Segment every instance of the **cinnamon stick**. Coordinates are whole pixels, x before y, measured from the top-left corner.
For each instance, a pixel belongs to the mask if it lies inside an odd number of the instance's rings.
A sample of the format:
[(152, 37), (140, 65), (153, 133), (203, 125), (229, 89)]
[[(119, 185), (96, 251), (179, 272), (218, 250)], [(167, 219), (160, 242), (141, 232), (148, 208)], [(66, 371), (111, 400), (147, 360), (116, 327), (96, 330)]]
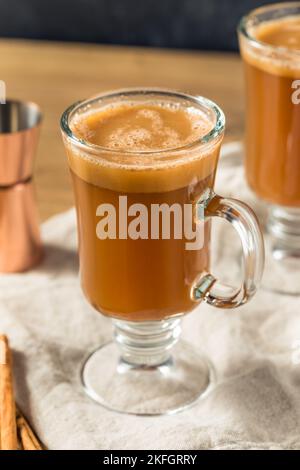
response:
[(19, 435), (23, 450), (43, 450), (41, 445), (34, 433), (29, 424), (21, 413), (19, 409), (17, 411), (17, 427)]
[(16, 421), (16, 411), (13, 388), (12, 367), (12, 360), (7, 337), (4, 335), (0, 335), (0, 440), (1, 444), (0, 446), (1, 450), (17, 450), (18, 448)]

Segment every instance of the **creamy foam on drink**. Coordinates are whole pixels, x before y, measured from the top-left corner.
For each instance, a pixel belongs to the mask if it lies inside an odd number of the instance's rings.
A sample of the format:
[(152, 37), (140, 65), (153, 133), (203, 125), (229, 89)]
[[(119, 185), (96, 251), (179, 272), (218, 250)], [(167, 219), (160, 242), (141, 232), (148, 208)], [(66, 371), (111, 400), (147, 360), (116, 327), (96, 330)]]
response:
[[(149, 192), (168, 191), (185, 186), (193, 180), (201, 180), (209, 176), (213, 171), (218, 155), (219, 145), (207, 145), (193, 149), (193, 144), (211, 131), (215, 124), (205, 113), (195, 107), (186, 107), (173, 104), (148, 103), (136, 104), (127, 102), (116, 105), (106, 105), (96, 111), (84, 113), (73, 118), (70, 125), (73, 132), (76, 136), (85, 142), (102, 147), (97, 153), (87, 153), (66, 144), (70, 167), (79, 177), (92, 184), (110, 189), (126, 192)], [(175, 159), (173, 151), (175, 147), (183, 150), (177, 151)]]
[(93, 144), (115, 150), (132, 151), (152, 151), (172, 149), (192, 143), (207, 134), (212, 129), (212, 124), (205, 114), (194, 108), (185, 109), (176, 105), (142, 104), (138, 105), (128, 103), (117, 106), (110, 106), (103, 110), (82, 116), (73, 123), (73, 132), (82, 139)]
[(274, 20), (263, 23), (255, 28), (255, 32), (254, 33), (256, 38), (261, 41), (271, 45), (284, 47), (300, 51), (300, 17), (298, 16), (291, 17), (275, 20)]

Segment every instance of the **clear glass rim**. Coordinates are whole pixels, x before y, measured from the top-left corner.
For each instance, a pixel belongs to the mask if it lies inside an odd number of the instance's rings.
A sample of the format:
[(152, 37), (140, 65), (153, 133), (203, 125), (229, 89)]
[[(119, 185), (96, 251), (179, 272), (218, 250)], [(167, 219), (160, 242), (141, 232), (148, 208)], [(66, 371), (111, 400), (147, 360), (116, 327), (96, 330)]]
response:
[[(139, 87), (133, 88), (118, 89), (114, 91), (103, 92), (86, 100), (80, 101), (73, 104), (65, 110), (61, 117), (60, 126), (64, 134), (75, 144), (98, 153), (102, 152), (121, 155), (139, 155), (143, 154), (152, 155), (161, 155), (179, 152), (192, 149), (200, 145), (209, 143), (213, 141), (223, 133), (225, 128), (225, 116), (222, 110), (217, 104), (210, 100), (201, 96), (195, 96), (184, 93), (163, 88), (152, 88)], [(79, 138), (75, 135), (70, 127), (70, 119), (74, 113), (80, 109), (103, 99), (132, 96), (137, 95), (153, 95), (177, 98), (186, 100), (194, 104), (208, 109), (214, 113), (215, 117), (215, 124), (211, 130), (203, 136), (185, 145), (173, 148), (154, 150), (131, 150), (113, 149), (108, 147), (100, 146)]]
[(283, 9), (287, 10), (290, 8), (299, 8), (299, 16), (300, 14), (300, 1), (296, 2), (286, 2), (276, 3), (259, 7), (252, 10), (241, 18), (237, 29), (238, 33), (242, 35), (249, 41), (253, 44), (262, 49), (267, 50), (271, 52), (280, 52), (291, 55), (300, 59), (300, 50), (288, 48), (289, 47), (272, 45), (259, 40), (250, 34), (248, 27), (249, 22), (260, 14), (265, 12), (269, 12), (278, 10)]

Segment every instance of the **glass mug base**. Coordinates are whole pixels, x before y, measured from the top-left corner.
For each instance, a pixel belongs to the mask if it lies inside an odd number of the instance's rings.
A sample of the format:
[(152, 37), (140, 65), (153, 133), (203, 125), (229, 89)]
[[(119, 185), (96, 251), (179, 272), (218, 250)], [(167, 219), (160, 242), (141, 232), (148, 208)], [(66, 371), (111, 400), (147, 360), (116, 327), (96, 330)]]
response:
[(180, 331), (180, 324), (181, 320), (177, 318), (158, 322), (135, 323), (133, 322), (115, 321), (115, 333), (116, 343), (111, 342), (99, 348), (88, 357), (82, 369), (82, 381), (86, 392), (93, 400), (107, 408), (118, 412), (136, 415), (159, 415), (172, 414), (183, 410), (207, 395), (214, 382), (214, 373), (213, 368), (208, 359), (200, 354), (188, 344), (181, 340), (177, 342)]

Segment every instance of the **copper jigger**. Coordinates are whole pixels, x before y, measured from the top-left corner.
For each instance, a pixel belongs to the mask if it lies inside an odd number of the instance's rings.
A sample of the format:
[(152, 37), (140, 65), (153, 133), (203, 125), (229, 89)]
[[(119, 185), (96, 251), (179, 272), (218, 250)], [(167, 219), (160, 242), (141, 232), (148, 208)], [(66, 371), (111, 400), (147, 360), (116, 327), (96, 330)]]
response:
[(7, 100), (5, 104), (0, 104), (0, 272), (21, 272), (29, 269), (39, 262), (42, 256), (42, 246), (40, 237), (37, 213), (32, 182), (33, 159), (37, 145), (40, 124), (42, 116), (39, 108), (35, 103)]

